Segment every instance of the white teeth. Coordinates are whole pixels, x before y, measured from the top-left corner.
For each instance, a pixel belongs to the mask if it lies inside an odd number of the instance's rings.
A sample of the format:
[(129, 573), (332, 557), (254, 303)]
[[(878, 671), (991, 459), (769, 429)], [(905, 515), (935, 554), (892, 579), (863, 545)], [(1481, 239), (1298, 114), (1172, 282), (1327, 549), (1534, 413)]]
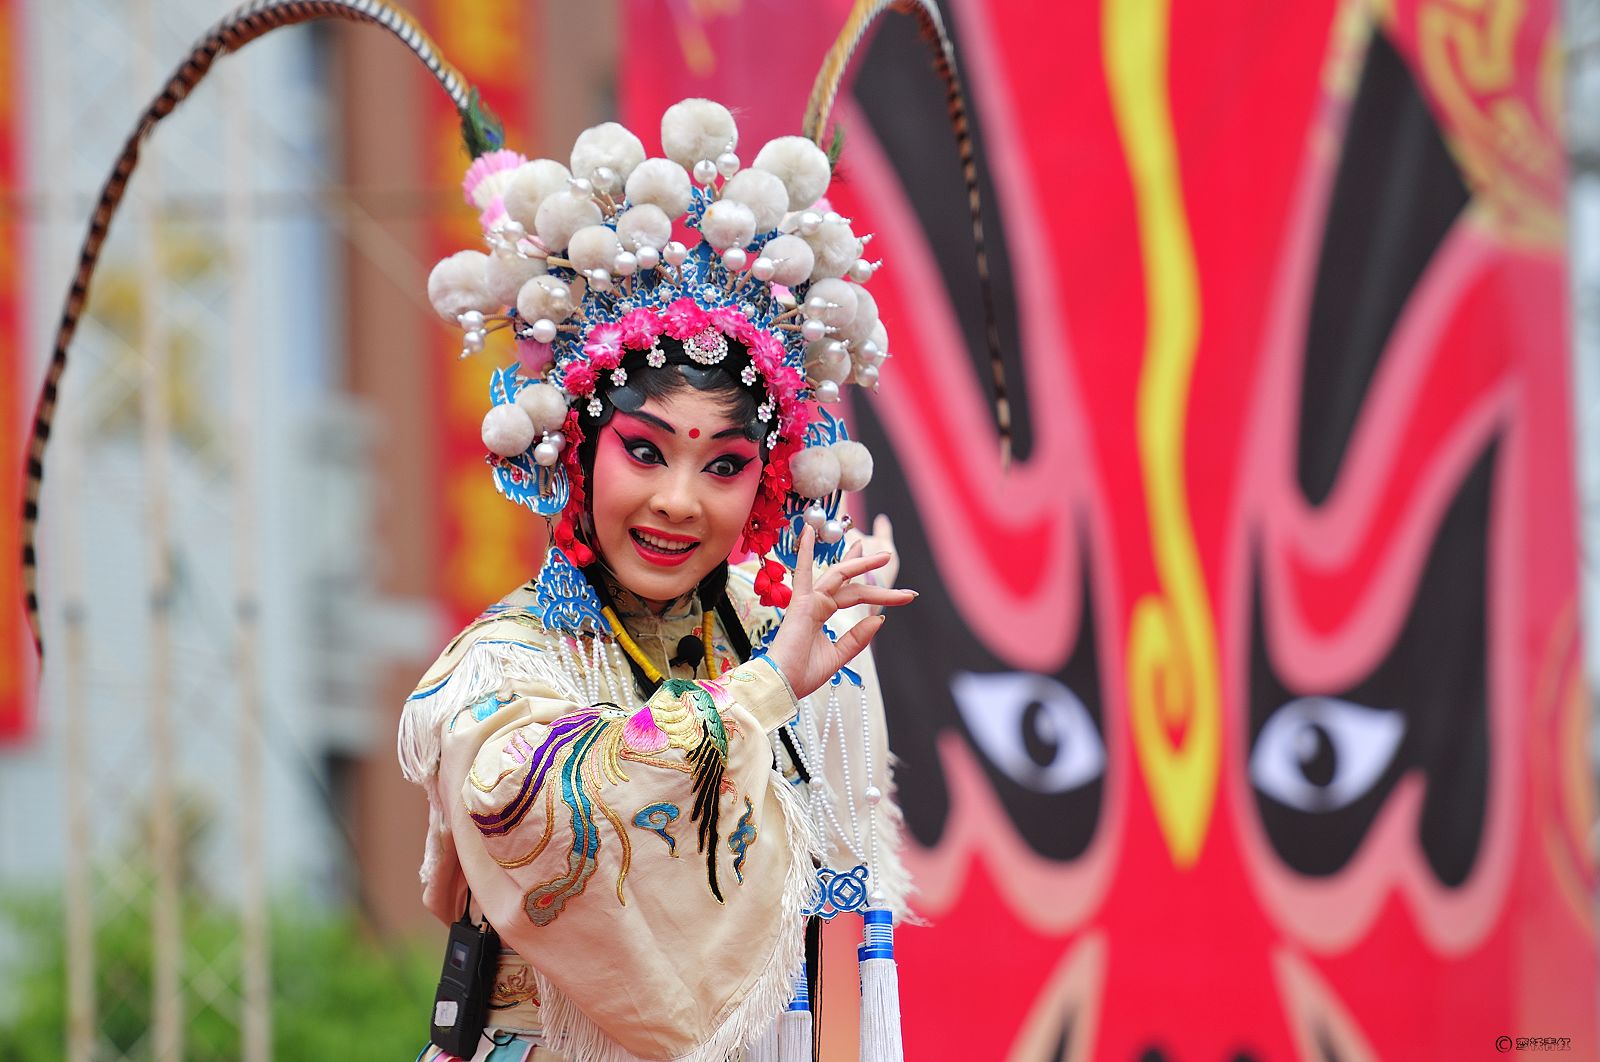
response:
[(685, 544), (668, 541), (633, 528), (631, 532), (636, 540), (661, 552), (674, 553), (686, 552), (695, 547), (699, 543), (691, 543)]

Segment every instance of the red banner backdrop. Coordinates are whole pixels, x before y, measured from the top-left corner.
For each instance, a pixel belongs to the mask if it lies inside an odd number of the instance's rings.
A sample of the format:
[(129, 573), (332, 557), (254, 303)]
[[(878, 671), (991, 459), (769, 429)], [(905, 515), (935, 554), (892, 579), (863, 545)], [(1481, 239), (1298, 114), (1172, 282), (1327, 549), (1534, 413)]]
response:
[[(459, 347), (460, 331), (435, 320), (431, 349), (440, 353), (427, 367), (435, 393), (444, 396), (439, 445), (440, 490), (437, 511), (441, 557), (438, 599), (446, 610), (447, 629), (456, 630), (506, 592), (508, 574), (537, 570), (526, 512), (504, 502), (491, 489), (481, 436), (481, 421), (488, 402), (484, 373), (459, 371), (448, 352)], [(436, 38), (442, 52), (461, 70), (518, 145), (536, 142), (536, 116), (527, 104), (530, 63), (537, 58), (535, 13), (520, 0), (485, 0), (468, 4), (431, 0), (416, 13)], [(443, 93), (428, 93), (428, 179), (436, 187), (459, 190), (466, 167), (457, 113)], [(481, 246), (482, 234), (475, 213), (457, 200), (432, 213), (424, 261), (433, 262), (464, 248)], [(514, 360), (507, 332), (491, 335), (482, 364), (500, 364)]]
[[(888, 263), (872, 284), (894, 348), (881, 396), (855, 409), (855, 425), (880, 456), (867, 506), (894, 514), (906, 581), (923, 596), (878, 639), (924, 918), (899, 947), (908, 1058), (1116, 1059), (1471, 1058), (1543, 1045), (1600, 1058), (1589, 830), (1595, 818), (1577, 630), (1576, 526), (1568, 390), (1557, 4), (1420, 0), (1265, 5), (1174, 0), (1080, 4), (949, 3), (980, 133), (1021, 457), (1004, 475), (996, 468), (962, 190), (939, 91), (908, 21), (890, 22), (871, 39), (838, 111), (846, 143), (833, 201)], [(704, 5), (641, 0), (628, 4), (623, 119), (650, 142), (661, 109), (688, 94), (717, 97), (739, 112), (747, 161), (767, 136), (797, 131), (812, 72), (846, 4), (818, 3), (802, 19), (767, 4)]]
[[(26, 239), (16, 209), (25, 181), (23, 150), (24, 127), (23, 74), (20, 63), (22, 6), (12, 0), (0, 0), (0, 195), (10, 201), (0, 206), (0, 437), (9, 441), (11, 453), (22, 453), (23, 416), (31, 372), (26, 353), (28, 340), (24, 310), (27, 293), (21, 265), (27, 261)], [(20, 569), (14, 561), (0, 566), (0, 744), (23, 740), (32, 729), (32, 647), (21, 605)], [(19, 525), (14, 515), (20, 511), (22, 461), (10, 460), (0, 464), (0, 494), (11, 515), (0, 521), (0, 555), (15, 559), (20, 553)]]

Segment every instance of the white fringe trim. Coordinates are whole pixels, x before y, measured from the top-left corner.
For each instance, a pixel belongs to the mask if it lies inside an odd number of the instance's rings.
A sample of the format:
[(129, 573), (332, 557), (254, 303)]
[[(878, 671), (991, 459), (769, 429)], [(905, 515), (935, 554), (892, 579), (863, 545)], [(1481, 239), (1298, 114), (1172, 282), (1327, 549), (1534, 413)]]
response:
[(424, 788), (427, 795), (429, 807), (429, 818), (423, 860), (419, 870), (419, 878), (421, 883), (425, 888), (435, 874), (442, 856), (442, 835), (448, 829), (437, 800), (434, 785), (425, 784)]
[(423, 786), (438, 771), (442, 728), (456, 713), (501, 690), (509, 679), (546, 684), (558, 695), (576, 697), (569, 680), (547, 653), (539, 649), (509, 644), (487, 644), (480, 642), (469, 647), (439, 689), (427, 696), (407, 701), (403, 710), (397, 736), (397, 755), (406, 779)]
[(780, 903), (780, 940), (746, 997), (725, 1014), (710, 1037), (686, 1053), (663, 1059), (643, 1059), (613, 1041), (535, 967), (530, 968), (539, 987), (544, 1044), (554, 1051), (585, 1062), (723, 1062), (764, 1033), (792, 999), (794, 974), (804, 960), (804, 906), (814, 886), (813, 860), (821, 853), (821, 842), (796, 794), (780, 772), (769, 773), (769, 784), (778, 796), (789, 844), (790, 865)]
[(743, 1062), (781, 1062), (779, 1041), (780, 1037), (778, 1020), (774, 1019), (764, 1032), (748, 1047)]
[(912, 915), (909, 908), (909, 900), (915, 889), (909, 870), (905, 866), (900, 855), (903, 845), (904, 815), (899, 803), (894, 774), (899, 761), (891, 751), (885, 774), (885, 796), (873, 810), (871, 823), (877, 842), (875, 865), (871, 868), (877, 885), (884, 893), (885, 899), (879, 906), (893, 910), (896, 924), (921, 924), (921, 920)]

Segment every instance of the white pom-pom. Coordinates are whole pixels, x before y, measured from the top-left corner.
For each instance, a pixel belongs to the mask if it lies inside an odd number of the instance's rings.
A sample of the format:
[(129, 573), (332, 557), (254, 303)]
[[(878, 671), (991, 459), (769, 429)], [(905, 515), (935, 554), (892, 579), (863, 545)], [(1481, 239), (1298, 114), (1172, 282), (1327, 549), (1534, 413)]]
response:
[(803, 236), (814, 252), (815, 260), (811, 273), (812, 281), (842, 276), (860, 255), (861, 241), (853, 234), (848, 223), (841, 218), (834, 217), (823, 221), (813, 234)]
[(830, 447), (836, 458), (840, 469), (839, 482), (840, 488), (846, 491), (858, 491), (864, 489), (871, 480), (873, 471), (873, 459), (869, 450), (859, 442), (850, 440), (835, 443)]
[(525, 258), (520, 256), (495, 254), (488, 256), (486, 268), (487, 288), (497, 307), (506, 307), (514, 304), (521, 288), (528, 280), (547, 271), (547, 265), (543, 256), (530, 256)]
[[(820, 318), (825, 324), (835, 327), (848, 325), (856, 315), (858, 302), (853, 285), (839, 278), (829, 278), (817, 282), (809, 288), (805, 302), (806, 316)], [(821, 303), (820, 309), (813, 300)]]
[(649, 247), (658, 251), (671, 239), (672, 225), (668, 215), (658, 206), (648, 203), (631, 207), (618, 218), (617, 234), (625, 251), (636, 252), (642, 247)]
[(570, 188), (545, 198), (538, 208), (535, 223), (539, 239), (554, 253), (566, 248), (574, 233), (587, 226), (601, 224), (602, 211), (589, 195), (577, 192)]
[(737, 147), (737, 128), (731, 113), (722, 105), (706, 99), (690, 98), (669, 107), (662, 117), (661, 140), (664, 152), (672, 160), (686, 169), (703, 160), (715, 160), (724, 153), (732, 151)]
[(680, 217), (687, 211), (692, 199), (690, 179), (685, 167), (672, 160), (664, 158), (653, 158), (643, 161), (633, 172), (626, 182), (626, 196), (629, 203), (635, 206), (647, 204), (659, 207), (669, 219)]
[(483, 419), (481, 431), (482, 440), (487, 449), (502, 457), (512, 457), (525, 452), (532, 443), (535, 436), (534, 425), (525, 411), (515, 404), (500, 404), (492, 407)]
[(787, 210), (788, 197), (786, 187), (776, 175), (761, 169), (748, 169), (736, 173), (723, 186), (721, 199), (743, 203), (750, 208), (755, 217), (757, 233), (775, 230)]
[(790, 469), (794, 492), (803, 498), (812, 499), (824, 498), (838, 489), (841, 471), (839, 459), (829, 446), (817, 446), (802, 450), (790, 458)]
[[(627, 128), (616, 122), (606, 122), (583, 131), (576, 140), (571, 155), (571, 171), (573, 176), (588, 179), (598, 188), (609, 193), (619, 191), (631, 173), (645, 158), (644, 148), (640, 140)], [(607, 182), (599, 172), (606, 169), (610, 170), (611, 181)], [(611, 187), (602, 187), (610, 182)]]
[(443, 259), (430, 272), (427, 288), (430, 302), (439, 316), (452, 325), (456, 325), (458, 316), (469, 311), (491, 313), (505, 305), (494, 300), (489, 290), (487, 274), (488, 256), (481, 251), (463, 250)]
[(763, 147), (754, 160), (753, 167), (775, 174), (784, 184), (788, 195), (788, 209), (801, 210), (816, 202), (826, 192), (831, 176), (831, 167), (826, 154), (810, 140), (801, 136), (786, 136), (772, 140)]
[(554, 160), (536, 159), (521, 165), (514, 171), (503, 197), (503, 204), (508, 216), (521, 224), (529, 231), (535, 231), (538, 208), (546, 198), (565, 189), (571, 175), (565, 166)]
[(719, 252), (732, 247), (743, 248), (753, 240), (756, 229), (755, 216), (749, 207), (742, 203), (723, 199), (713, 203), (706, 209), (700, 225), (701, 233), (714, 249)]
[(591, 225), (577, 231), (570, 240), (567, 256), (575, 268), (581, 271), (600, 269), (609, 270), (622, 247), (616, 232), (605, 225)]
[[(856, 315), (840, 329), (840, 336), (853, 346), (859, 348), (872, 338), (879, 323), (879, 312), (875, 298), (865, 287), (854, 284), (848, 284), (856, 298)], [(880, 349), (884, 349), (884, 345), (880, 343)]]
[(522, 319), (530, 324), (542, 319), (559, 323), (571, 316), (575, 303), (574, 294), (567, 284), (557, 277), (546, 274), (532, 278), (524, 284), (517, 296), (517, 310)]
[(774, 263), (773, 283), (791, 287), (804, 282), (809, 278), (814, 264), (814, 254), (810, 245), (799, 235), (779, 235), (762, 246), (761, 254)]
[(561, 391), (551, 384), (541, 382), (525, 386), (517, 392), (515, 403), (526, 413), (536, 435), (557, 431), (565, 422), (568, 410), (566, 401)]

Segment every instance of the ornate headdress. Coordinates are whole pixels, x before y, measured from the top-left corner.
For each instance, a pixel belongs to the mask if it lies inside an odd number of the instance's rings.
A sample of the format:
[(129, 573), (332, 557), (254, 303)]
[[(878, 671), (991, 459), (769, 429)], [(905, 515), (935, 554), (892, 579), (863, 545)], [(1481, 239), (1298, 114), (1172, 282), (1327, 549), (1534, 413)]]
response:
[[(787, 605), (786, 572), (794, 565), (795, 533), (803, 519), (817, 529), (820, 559), (833, 560), (843, 548), (842, 491), (864, 488), (872, 474), (872, 457), (826, 409), (849, 383), (876, 389), (889, 341), (867, 283), (879, 264), (862, 257), (866, 242), (824, 200), (832, 169), (828, 156), (805, 136), (781, 136), (762, 147), (749, 167), (741, 167), (736, 122), (726, 107), (694, 98), (669, 107), (660, 126), (666, 157), (648, 158), (640, 139), (616, 122), (596, 126), (579, 135), (568, 165), (499, 149), (475, 159), (463, 184), (468, 201), (479, 210), (489, 251), (463, 250), (438, 263), (429, 279), (429, 296), (438, 314), (464, 329), (463, 357), (482, 351), (488, 331), (511, 329), (519, 362), (493, 372), (483, 434), (496, 486), (503, 495), (557, 521), (550, 564), (588, 564), (593, 558), (580, 533), (586, 491), (577, 446), (614, 405), (637, 408), (628, 390), (628, 371), (677, 363), (691, 376), (719, 369), (757, 398), (757, 416), (747, 429), (768, 459), (740, 546), (756, 556), (777, 552), (758, 577), (758, 593), (767, 604)], [(674, 238), (676, 228), (699, 237), (691, 245)]]
[[(826, 409), (850, 382), (875, 390), (889, 342), (866, 284), (878, 266), (861, 257), (866, 241), (822, 202), (833, 168), (820, 144), (845, 70), (871, 23), (892, 9), (912, 15), (931, 44), (963, 160), (988, 338), (1002, 460), (1009, 455), (1009, 419), (969, 130), (951, 43), (932, 0), (859, 0), (816, 76), (801, 135), (773, 139), (742, 169), (735, 123), (725, 107), (689, 99), (669, 109), (662, 122), (663, 158), (647, 158), (639, 138), (612, 122), (581, 134), (567, 166), (505, 151), (501, 126), (413, 20), (380, 0), (253, 0), (221, 20), (199, 41), (144, 111), (102, 187), (67, 295), (35, 413), (26, 467), (22, 551), (27, 614), (41, 654), (35, 549), (39, 495), (60, 380), (107, 233), (148, 135), (202, 81), (216, 60), (281, 27), (332, 18), (374, 25), (398, 38), (423, 62), (457, 108), (471, 165), (463, 186), (479, 214), (492, 253), (465, 250), (440, 263), (429, 278), (429, 297), (440, 314), (464, 329), (463, 355), (480, 349), (489, 330), (514, 328), (521, 361), (494, 373), (484, 431), (496, 485), (504, 495), (556, 520), (553, 552), (544, 575), (563, 579), (588, 550), (575, 533), (585, 491), (575, 444), (624, 380), (633, 356), (655, 365), (673, 344), (695, 365), (736, 367), (741, 384), (760, 390), (767, 464), (742, 545), (756, 555), (776, 554), (758, 576), (758, 591), (767, 602), (784, 605), (801, 521), (816, 527), (823, 563), (842, 553), (841, 492), (866, 486), (873, 459)], [(672, 238), (675, 222), (701, 236), (692, 247)]]

